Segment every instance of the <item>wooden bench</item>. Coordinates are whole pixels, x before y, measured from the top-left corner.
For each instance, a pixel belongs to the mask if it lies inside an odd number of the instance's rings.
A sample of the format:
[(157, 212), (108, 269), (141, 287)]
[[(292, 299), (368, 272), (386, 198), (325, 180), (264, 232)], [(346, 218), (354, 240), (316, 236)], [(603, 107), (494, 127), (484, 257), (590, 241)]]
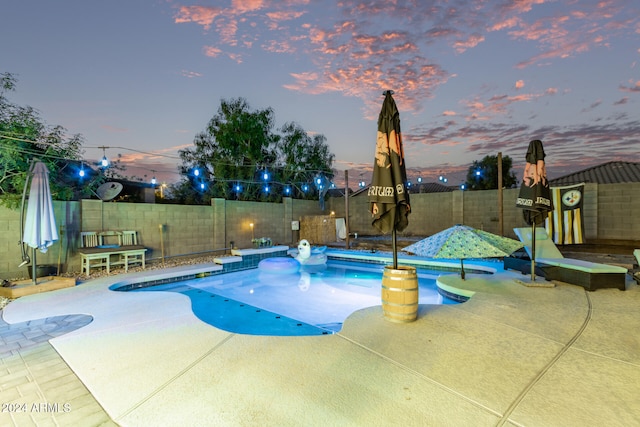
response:
[[(104, 267), (109, 274), (111, 266), (123, 265), (126, 273), (130, 264), (139, 263), (145, 269), (145, 254), (147, 250), (144, 246), (138, 244), (136, 231), (106, 231), (104, 232), (81, 232), (81, 238), (79, 252), (81, 259), (81, 271), (89, 276), (91, 268), (100, 267)], [(109, 243), (109, 239), (116, 237), (118, 243)]]

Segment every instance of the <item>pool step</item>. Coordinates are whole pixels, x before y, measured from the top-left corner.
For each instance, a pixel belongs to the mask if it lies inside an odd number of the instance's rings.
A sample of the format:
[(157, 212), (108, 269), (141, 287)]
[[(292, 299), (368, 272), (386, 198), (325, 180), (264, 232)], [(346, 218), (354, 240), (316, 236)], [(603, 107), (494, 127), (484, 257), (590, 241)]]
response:
[(239, 262), (242, 262), (243, 260), (242, 256), (226, 256), (224, 257), (214, 258), (214, 263), (222, 265)]

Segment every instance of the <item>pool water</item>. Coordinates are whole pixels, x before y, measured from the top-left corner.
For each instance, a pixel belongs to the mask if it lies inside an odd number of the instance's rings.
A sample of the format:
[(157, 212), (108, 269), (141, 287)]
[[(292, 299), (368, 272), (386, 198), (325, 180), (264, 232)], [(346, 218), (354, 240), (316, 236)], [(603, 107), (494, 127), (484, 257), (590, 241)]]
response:
[[(301, 272), (294, 274), (280, 274), (263, 272), (258, 269), (241, 271), (136, 289), (135, 292), (179, 292), (191, 298), (193, 312), (201, 320), (216, 327), (230, 332), (257, 335), (318, 335), (335, 333), (340, 330), (345, 319), (354, 312), (363, 308), (381, 305), (381, 289), (383, 266), (369, 264), (339, 261), (329, 261), (326, 266), (304, 267)], [(443, 272), (418, 270), (419, 304), (453, 304), (458, 303), (439, 295), (434, 279)]]

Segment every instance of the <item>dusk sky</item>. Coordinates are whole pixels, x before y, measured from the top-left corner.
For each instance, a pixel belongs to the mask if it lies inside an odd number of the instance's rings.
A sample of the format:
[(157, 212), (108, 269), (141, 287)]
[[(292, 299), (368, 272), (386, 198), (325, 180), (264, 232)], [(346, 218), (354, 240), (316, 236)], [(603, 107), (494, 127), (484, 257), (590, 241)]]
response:
[(187, 148), (216, 113), (222, 99), (244, 97), (253, 109), (273, 107), (278, 126), (294, 120), (311, 133), (325, 134), (341, 179), (348, 168), (352, 186), (360, 179), (369, 180), (383, 90), (392, 89), (400, 114), (409, 178), (436, 181), (439, 174), (449, 177), (449, 184), (461, 184), (472, 161), (501, 152), (514, 160), (514, 170), (520, 180), (528, 141), (541, 138), (545, 146), (548, 175), (552, 178), (612, 160), (640, 162), (640, 3), (634, 0), (572, 1), (521, 0), (488, 1), (387, 0), (383, 1), (240, 0), (232, 1), (117, 0), (101, 1), (2, 0), (0, 34), (0, 72), (14, 73), (18, 80), (17, 91), (6, 94), (11, 102), (36, 108), (48, 125), (64, 125), (70, 135), (80, 133), (85, 139), (85, 160), (94, 161), (105, 153), (112, 159), (121, 153), (126, 175), (153, 176), (165, 182), (177, 182), (178, 149)]

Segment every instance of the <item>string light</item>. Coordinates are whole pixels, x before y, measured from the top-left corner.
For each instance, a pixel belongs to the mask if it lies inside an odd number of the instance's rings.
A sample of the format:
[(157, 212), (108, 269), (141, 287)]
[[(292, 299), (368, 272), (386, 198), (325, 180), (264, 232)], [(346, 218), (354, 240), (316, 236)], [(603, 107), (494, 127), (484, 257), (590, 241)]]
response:
[(107, 168), (109, 165), (109, 161), (107, 157), (106, 156), (106, 146), (101, 146), (103, 147), (98, 147), (103, 149), (103, 157), (101, 161), (101, 165), (103, 168)]
[[(323, 171), (310, 169), (301, 169), (299, 166), (288, 165), (276, 167), (285, 174), (293, 172), (297, 174), (315, 174), (316, 176), (311, 182), (315, 184), (315, 187), (319, 190), (326, 188)], [(146, 152), (125, 147), (101, 146), (85, 146), (84, 149), (88, 149), (97, 148), (103, 150), (103, 155), (97, 166), (101, 168), (105, 168), (109, 167), (111, 163), (106, 155), (106, 148), (112, 149), (116, 148), (124, 150), (147, 154), (155, 156), (176, 159), (181, 159), (180, 157), (167, 155), (163, 154)], [(76, 160), (49, 154), (45, 154), (38, 151), (32, 151), (17, 149), (18, 152), (23, 152), (29, 155), (38, 155), (61, 160)], [(282, 193), (288, 196), (293, 194), (292, 184), (276, 183), (281, 185)], [(272, 175), (266, 167), (262, 166), (262, 180), (266, 183), (272, 179)], [(243, 165), (222, 162), (218, 163), (241, 168), (252, 168), (257, 169), (261, 167), (255, 164)], [(308, 183), (301, 182), (296, 185), (294, 182), (293, 186), (300, 189), (305, 193), (309, 192), (310, 188)], [(81, 179), (87, 176), (89, 171), (85, 170), (83, 161), (81, 161), (80, 169), (77, 173)], [(136, 168), (149, 170), (154, 173), (150, 183), (156, 186), (158, 182), (155, 174), (157, 170), (148, 169), (137, 165)], [(207, 187), (207, 182), (198, 180), (195, 184), (199, 190), (205, 191)], [(194, 168), (191, 173), (196, 177), (200, 179), (204, 178), (200, 168)], [(53, 145), (53, 144), (25, 139), (20, 141), (37, 144)], [(18, 138), (7, 136), (6, 132), (0, 132), (3, 139), (18, 140)], [(236, 184), (235, 191), (239, 193), (245, 190), (242, 185)], [(266, 185), (262, 188), (267, 192), (273, 191), (270, 185)], [(166, 170), (160, 172), (173, 173), (177, 175), (183, 175), (178, 172)], [(237, 180), (216, 179), (217, 181), (226, 182), (232, 182)], [(243, 181), (249, 184), (257, 184), (257, 182), (251, 181)], [(327, 183), (332, 188), (336, 187), (333, 182)]]

